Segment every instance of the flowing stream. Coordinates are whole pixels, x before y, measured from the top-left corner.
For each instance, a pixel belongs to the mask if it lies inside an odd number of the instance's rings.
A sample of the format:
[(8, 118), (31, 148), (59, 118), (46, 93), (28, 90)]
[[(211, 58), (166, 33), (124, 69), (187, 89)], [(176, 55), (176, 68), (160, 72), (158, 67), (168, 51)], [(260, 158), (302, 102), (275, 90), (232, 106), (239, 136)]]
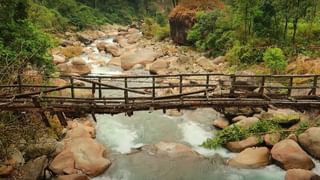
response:
[[(224, 149), (210, 150), (199, 147), (206, 139), (212, 137), (215, 130), (212, 127), (212, 121), (220, 115), (212, 109), (199, 109), (192, 111), (183, 111), (183, 115), (179, 117), (170, 117), (162, 113), (162, 111), (147, 112), (135, 112), (132, 117), (128, 117), (123, 114), (115, 115), (97, 115), (97, 140), (108, 147), (111, 151), (109, 156), (113, 164), (104, 174), (93, 179), (98, 180), (210, 180), (280, 180), (284, 179), (285, 172), (276, 166), (272, 165), (261, 169), (249, 170), (232, 168), (224, 164), (224, 160), (233, 156), (233, 154)], [(181, 158), (159, 157), (143, 151), (135, 150), (145, 145), (155, 144), (162, 141), (180, 143), (188, 145), (204, 157), (202, 158)], [(121, 74), (122, 70), (116, 67), (100, 66), (92, 64), (93, 74)], [(89, 48), (107, 62), (110, 60), (111, 56), (106, 54), (99, 54), (93, 43)], [(82, 56), (87, 62), (91, 62), (87, 55)], [(106, 38), (105, 42), (112, 43), (112, 40)]]

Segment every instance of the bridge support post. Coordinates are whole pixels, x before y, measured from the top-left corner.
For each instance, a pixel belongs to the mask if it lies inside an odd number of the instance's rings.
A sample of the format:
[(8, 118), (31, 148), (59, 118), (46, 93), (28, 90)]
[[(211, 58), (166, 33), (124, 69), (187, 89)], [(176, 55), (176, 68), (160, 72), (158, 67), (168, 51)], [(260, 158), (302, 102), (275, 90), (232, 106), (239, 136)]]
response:
[(318, 79), (318, 78), (317, 74), (315, 77), (314, 75), (313, 86), (312, 91), (312, 95), (316, 96), (317, 94)]
[(125, 77), (124, 80), (124, 89), (125, 87), (124, 92), (125, 104), (128, 104), (129, 103), (128, 98), (128, 84), (127, 77)]
[(74, 99), (75, 98), (74, 87), (74, 81), (73, 77), (70, 77), (71, 93), (71, 97)]
[[(51, 127), (51, 126), (48, 119), (45, 114), (44, 112), (40, 111), (40, 114), (43, 121), (47, 127)], [(32, 100), (35, 107), (40, 108), (41, 108), (41, 107), (38, 97), (32, 97)]]
[(22, 91), (22, 83), (21, 74), (19, 73), (17, 77), (17, 78), (19, 89), (18, 91), (21, 95)]
[(61, 125), (66, 126), (67, 126), (67, 122), (63, 113), (61, 112), (57, 112), (56, 114), (61, 124)]
[(230, 96), (233, 97), (235, 96), (235, 89), (236, 77), (233, 73), (231, 76), (231, 83), (230, 92)]
[(261, 86), (259, 90), (259, 93), (263, 96), (264, 96), (264, 92), (265, 88), (264, 89), (265, 85), (265, 76), (263, 76), (261, 82)]
[(102, 86), (101, 85), (102, 81), (100, 76), (98, 80), (99, 84), (99, 99), (102, 99)]
[(208, 99), (208, 92), (210, 80), (210, 76), (208, 73), (206, 76), (206, 90), (204, 94)]
[(288, 92), (287, 96), (290, 97), (291, 97), (293, 85), (293, 77), (290, 77), (289, 81)]

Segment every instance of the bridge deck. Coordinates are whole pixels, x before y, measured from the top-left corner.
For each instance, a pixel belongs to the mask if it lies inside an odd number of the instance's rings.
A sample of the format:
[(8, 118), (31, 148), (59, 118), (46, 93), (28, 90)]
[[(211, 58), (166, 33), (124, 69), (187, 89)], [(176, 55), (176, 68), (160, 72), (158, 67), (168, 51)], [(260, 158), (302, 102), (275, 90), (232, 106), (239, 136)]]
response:
[[(136, 111), (147, 110), (170, 109), (179, 109), (205, 107), (221, 108), (228, 107), (262, 107), (270, 105), (289, 107), (308, 108), (320, 108), (319, 88), (318, 83), (319, 79), (319, 75), (235, 75), (213, 74), (177, 74), (179, 75), (115, 76), (89, 76), (77, 77), (73, 76), (51, 77), (41, 81), (34, 77), (25, 75), (17, 77), (14, 83), (4, 85), (0, 85), (0, 110), (4, 111), (57, 112), (110, 113), (108, 114), (124, 113), (130, 113)], [(66, 81), (60, 86), (55, 85), (57, 81), (61, 81), (62, 78)]]

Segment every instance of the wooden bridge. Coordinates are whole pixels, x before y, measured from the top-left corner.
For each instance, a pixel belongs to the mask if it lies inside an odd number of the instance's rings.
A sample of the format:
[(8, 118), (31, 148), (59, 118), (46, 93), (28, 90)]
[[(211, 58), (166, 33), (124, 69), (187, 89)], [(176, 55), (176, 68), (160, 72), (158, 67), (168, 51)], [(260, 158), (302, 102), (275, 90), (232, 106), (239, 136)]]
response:
[[(269, 105), (289, 107), (306, 108), (320, 108), (320, 102), (318, 81), (320, 81), (319, 75), (236, 75), (214, 74), (178, 74), (176, 75), (150, 75), (128, 76), (71, 76), (49, 77), (44, 80), (32, 76), (24, 75), (19, 75), (13, 83), (4, 85), (0, 85), (0, 111), (7, 111), (32, 112), (71, 112), (94, 113), (105, 113), (109, 114), (126, 113), (130, 115), (135, 111), (150, 110), (183, 109), (205, 107), (210, 107), (218, 109), (228, 107), (265, 107)], [(58, 87), (57, 82), (61, 82)]]

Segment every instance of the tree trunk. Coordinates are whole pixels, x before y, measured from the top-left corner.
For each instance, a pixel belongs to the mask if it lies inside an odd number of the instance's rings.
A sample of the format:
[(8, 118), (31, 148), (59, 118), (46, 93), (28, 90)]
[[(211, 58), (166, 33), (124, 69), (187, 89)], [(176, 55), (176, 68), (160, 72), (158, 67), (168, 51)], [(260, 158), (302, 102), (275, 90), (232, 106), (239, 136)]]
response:
[(296, 17), (293, 22), (293, 33), (292, 40), (293, 46), (296, 42), (296, 35), (298, 26), (298, 22), (299, 18), (297, 17)]

